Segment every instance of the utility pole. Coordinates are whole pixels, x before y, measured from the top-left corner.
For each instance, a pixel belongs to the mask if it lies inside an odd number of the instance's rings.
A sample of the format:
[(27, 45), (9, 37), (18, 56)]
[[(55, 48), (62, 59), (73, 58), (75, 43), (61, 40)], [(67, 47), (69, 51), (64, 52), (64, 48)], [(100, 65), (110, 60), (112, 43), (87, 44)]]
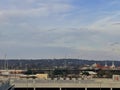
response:
[(7, 59), (7, 55), (6, 53), (4, 57), (5, 57), (4, 65), (4, 69), (7, 70), (8, 70), (8, 63)]

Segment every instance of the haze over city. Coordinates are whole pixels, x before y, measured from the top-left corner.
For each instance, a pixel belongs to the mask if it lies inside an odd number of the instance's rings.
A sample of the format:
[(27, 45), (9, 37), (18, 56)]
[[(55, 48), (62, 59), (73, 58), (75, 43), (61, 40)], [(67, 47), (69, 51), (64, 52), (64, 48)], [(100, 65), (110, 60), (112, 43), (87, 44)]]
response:
[(120, 4), (120, 0), (0, 0), (0, 59), (4, 58), (5, 54), (7, 54), (7, 58), (11, 59), (23, 59), (54, 58), (75, 58), (101, 60), (120, 60)]

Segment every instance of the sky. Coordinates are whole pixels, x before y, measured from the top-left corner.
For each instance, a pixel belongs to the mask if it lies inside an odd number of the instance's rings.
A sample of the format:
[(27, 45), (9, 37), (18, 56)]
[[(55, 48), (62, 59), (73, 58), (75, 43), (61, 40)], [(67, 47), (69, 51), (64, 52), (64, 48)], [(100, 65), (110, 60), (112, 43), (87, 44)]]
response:
[(46, 59), (51, 58), (49, 59), (58, 58), (75, 58), (93, 60), (120, 60), (120, 4), (120, 0), (0, 0), (0, 58), (4, 58), (4, 57), (7, 53), (7, 58), (12, 59)]

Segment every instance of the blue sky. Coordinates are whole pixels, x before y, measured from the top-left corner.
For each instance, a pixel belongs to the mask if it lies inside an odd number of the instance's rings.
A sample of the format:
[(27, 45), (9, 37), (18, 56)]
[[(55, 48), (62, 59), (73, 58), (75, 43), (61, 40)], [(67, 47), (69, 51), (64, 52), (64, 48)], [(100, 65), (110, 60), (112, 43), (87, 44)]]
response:
[(120, 1), (118, 0), (23, 0), (25, 1), (17, 0), (0, 0), (0, 57), (3, 58), (5, 53), (7, 54), (7, 58), (17, 58), (22, 59), (22, 58), (26, 59), (51, 58), (80, 58), (85, 59), (110, 60), (119, 60), (120, 58), (120, 39), (119, 41), (120, 35)]

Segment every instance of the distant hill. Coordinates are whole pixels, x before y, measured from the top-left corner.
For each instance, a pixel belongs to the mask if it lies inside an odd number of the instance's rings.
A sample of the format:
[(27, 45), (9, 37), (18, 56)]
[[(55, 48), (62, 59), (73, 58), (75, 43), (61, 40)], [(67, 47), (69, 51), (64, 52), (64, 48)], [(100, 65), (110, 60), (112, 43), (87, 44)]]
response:
[[(106, 61), (91, 60), (76, 59), (9, 59), (5, 60), (1, 59), (0, 62), (0, 69), (3, 69), (4, 67), (5, 62), (9, 63), (8, 64), (8, 68), (11, 69), (18, 69), (33, 68), (50, 68), (61, 67), (65, 66), (76, 67), (82, 66), (86, 64), (89, 65), (93, 65), (91, 64), (97, 63), (101, 65), (105, 65), (105, 61), (107, 64), (107, 65), (111, 66), (113, 61), (106, 60)], [(114, 61), (115, 66), (120, 66), (120, 61)]]

